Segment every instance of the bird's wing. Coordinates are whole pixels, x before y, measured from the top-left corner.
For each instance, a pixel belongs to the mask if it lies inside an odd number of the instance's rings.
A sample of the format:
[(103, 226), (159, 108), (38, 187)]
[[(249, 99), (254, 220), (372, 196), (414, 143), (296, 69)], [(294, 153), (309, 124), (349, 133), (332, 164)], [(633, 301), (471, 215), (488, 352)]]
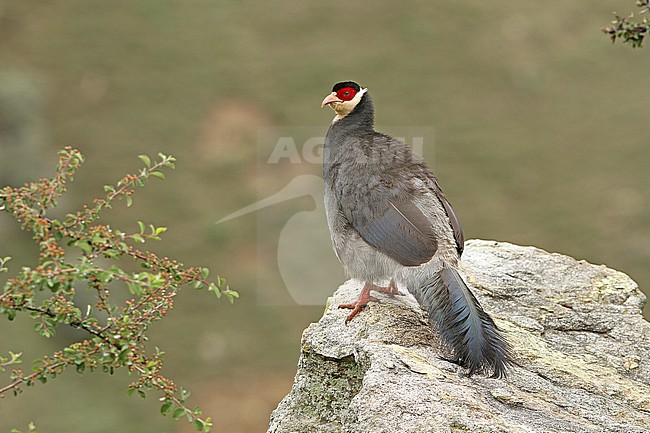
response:
[(445, 196), (435, 177), (428, 177), (430, 187), (440, 202), (441, 202), (450, 221), (457, 247), (459, 257), (461, 256), (464, 249), (464, 234), (459, 221), (453, 210), (451, 205)]
[(375, 201), (371, 215), (364, 215), (360, 212), (350, 212), (347, 216), (351, 224), (366, 242), (383, 253), (405, 266), (417, 266), (430, 260), (437, 250), (437, 245), (434, 232), (430, 222), (422, 212), (412, 201), (397, 197), (383, 199), (380, 204)]

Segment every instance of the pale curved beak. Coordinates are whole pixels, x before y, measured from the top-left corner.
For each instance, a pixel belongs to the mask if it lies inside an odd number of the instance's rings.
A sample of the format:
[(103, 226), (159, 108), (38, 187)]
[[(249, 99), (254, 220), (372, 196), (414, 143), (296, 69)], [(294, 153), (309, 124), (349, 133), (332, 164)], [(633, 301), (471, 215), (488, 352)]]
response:
[(322, 100), (321, 108), (332, 103), (339, 102), (344, 102), (338, 98), (336, 94), (336, 92), (332, 92), (331, 94), (324, 98), (323, 102)]

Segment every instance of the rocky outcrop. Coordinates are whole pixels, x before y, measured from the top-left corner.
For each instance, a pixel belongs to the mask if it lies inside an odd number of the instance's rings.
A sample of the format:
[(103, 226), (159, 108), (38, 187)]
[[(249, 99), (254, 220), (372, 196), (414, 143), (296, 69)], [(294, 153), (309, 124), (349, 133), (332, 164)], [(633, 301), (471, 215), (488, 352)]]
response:
[(272, 414), (268, 433), (491, 432), (592, 432), (640, 433), (650, 431), (650, 324), (643, 319), (640, 310), (646, 299), (633, 281), (621, 272), (539, 249), (491, 241), (472, 240), (467, 242), (462, 262), (464, 275), (485, 309), (489, 312), (512, 346), (516, 362), (507, 379), (492, 379), (480, 376), (467, 377), (457, 365), (443, 360), (447, 354), (428, 324), (427, 317), (410, 295), (394, 297), (379, 295), (381, 302), (371, 304), (346, 327), (344, 320), (349, 311), (337, 309), (338, 304), (354, 301), (362, 284), (351, 280), (339, 288), (329, 300), (324, 316), (304, 331), (298, 369), (292, 389)]

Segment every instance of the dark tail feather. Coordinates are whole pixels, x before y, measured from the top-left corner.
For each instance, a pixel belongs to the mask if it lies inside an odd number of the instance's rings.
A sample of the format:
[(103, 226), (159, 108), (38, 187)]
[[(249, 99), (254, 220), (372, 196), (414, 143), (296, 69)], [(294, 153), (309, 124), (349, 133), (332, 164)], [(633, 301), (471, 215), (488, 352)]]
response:
[(442, 270), (419, 287), (414, 290), (410, 290), (424, 309), (429, 313), (430, 320), (440, 333), (444, 341), (454, 351), (455, 357), (454, 361), (469, 369), (469, 375), (476, 373), (492, 374), (492, 378), (506, 377), (508, 366), (511, 362), (510, 348), (499, 332), (491, 318), (482, 308), (454, 267), (444, 263)]

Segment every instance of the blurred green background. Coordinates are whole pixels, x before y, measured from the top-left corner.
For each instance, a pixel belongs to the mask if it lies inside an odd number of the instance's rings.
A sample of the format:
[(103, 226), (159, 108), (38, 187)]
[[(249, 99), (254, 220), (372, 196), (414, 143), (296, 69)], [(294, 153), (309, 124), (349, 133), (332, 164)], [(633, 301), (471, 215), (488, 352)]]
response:
[[(155, 343), (167, 352), (167, 373), (193, 392), (192, 404), (200, 404), (215, 421), (215, 432), (265, 432), (270, 412), (289, 390), (295, 371), (302, 329), (320, 317), (323, 308), (287, 302), (275, 259), (279, 232), (297, 211), (314, 209), (314, 202), (302, 197), (216, 226), (218, 219), (284, 187), (295, 175), (320, 173), (318, 164), (260, 167), (258, 132), (273, 126), (310, 126), (323, 135), (333, 115), (318, 106), (335, 82), (352, 78), (370, 89), (377, 106), (377, 125), (435, 127), (435, 149), (424, 150), (462, 222), (467, 238), (494, 239), (538, 247), (613, 267), (631, 275), (647, 293), (650, 282), (650, 157), (648, 52), (610, 43), (600, 31), (616, 7), (622, 15), (634, 9), (633, 1), (511, 1), (358, 2), (155, 0), (0, 0), (0, 184), (16, 184), (53, 173), (57, 150), (69, 144), (82, 150), (87, 160), (61, 205), (68, 212), (102, 194), (102, 187), (139, 168), (138, 154), (163, 152), (178, 157), (177, 169), (163, 182), (154, 181), (136, 194), (134, 207), (117, 206), (105, 219), (123, 230), (137, 230), (136, 219), (170, 229), (154, 250), (190, 265), (206, 266), (225, 277), (242, 298), (232, 306), (190, 289), (180, 294), (174, 311), (153, 331)], [(34, 423), (47, 432), (157, 432), (192, 431), (191, 426), (161, 417), (154, 393), (145, 400), (125, 396), (129, 376), (67, 372), (58, 380), (0, 400), (0, 432)], [(26, 361), (58, 349), (75, 337), (64, 332), (47, 342), (35, 336), (29, 319), (0, 323), (0, 352), (23, 351)], [(0, 215), (0, 256), (13, 255), (12, 270), (36, 260), (30, 237), (5, 215)], [(258, 302), (270, 292), (284, 297), (281, 302)]]

